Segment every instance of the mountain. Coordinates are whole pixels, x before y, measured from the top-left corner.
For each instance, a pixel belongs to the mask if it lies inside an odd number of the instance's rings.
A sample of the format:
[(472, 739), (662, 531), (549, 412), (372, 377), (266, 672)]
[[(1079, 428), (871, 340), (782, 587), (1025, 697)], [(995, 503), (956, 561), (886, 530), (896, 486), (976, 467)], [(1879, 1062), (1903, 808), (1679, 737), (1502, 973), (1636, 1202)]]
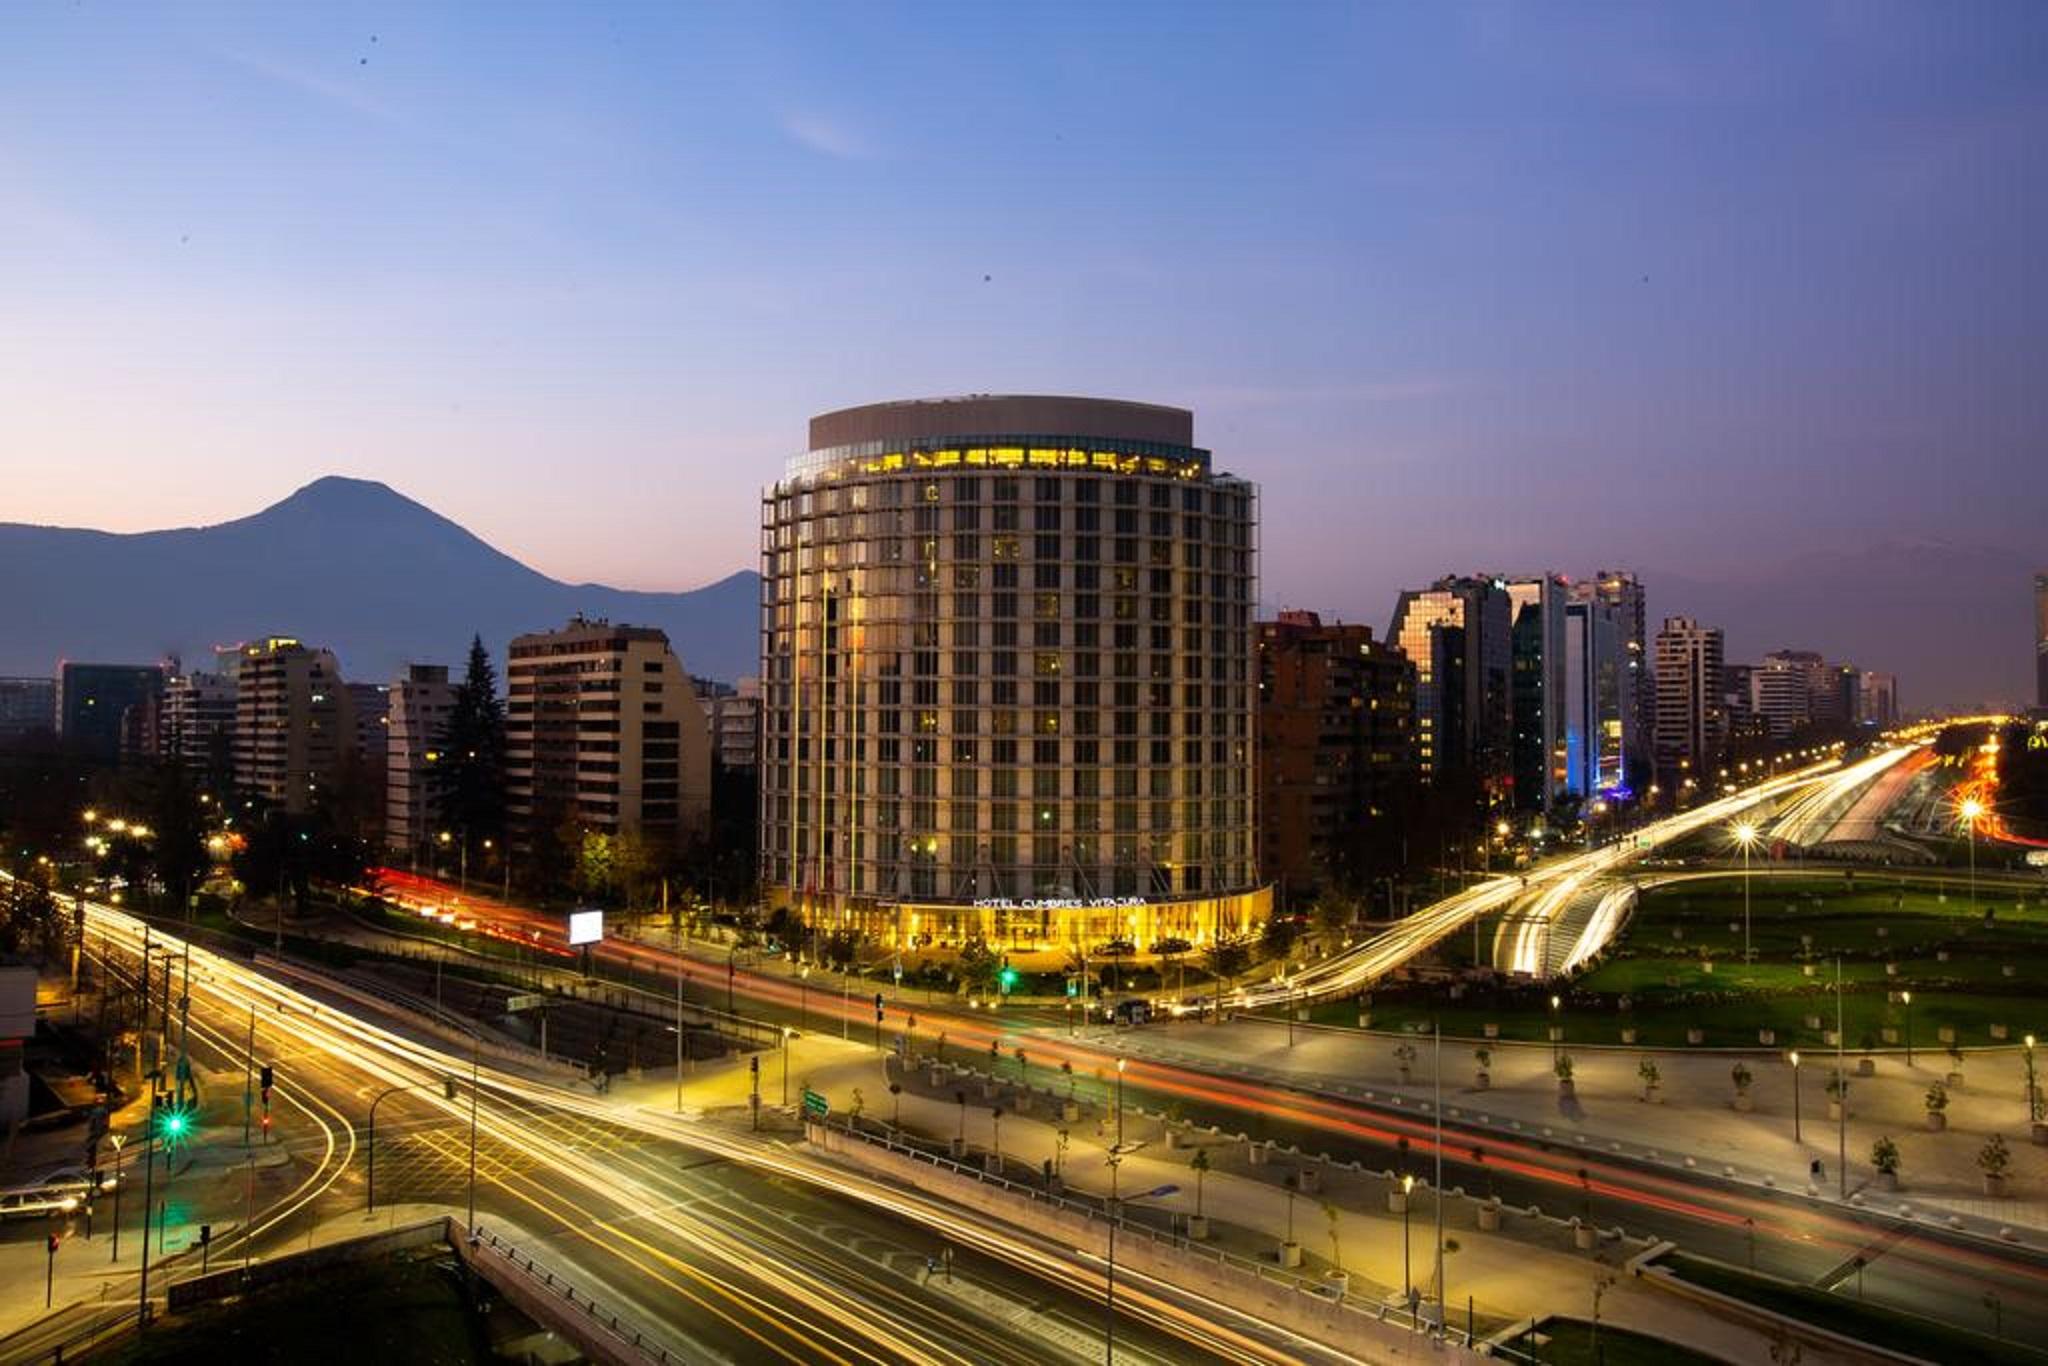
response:
[(389, 681), (408, 660), (459, 665), (472, 635), (480, 633), (503, 671), (504, 650), (512, 635), (559, 626), (574, 613), (665, 629), (688, 672), (728, 680), (758, 672), (759, 576), (746, 570), (690, 592), (639, 592), (549, 579), (382, 483), (328, 476), (252, 516), (212, 526), (125, 534), (0, 522), (0, 673), (48, 675), (59, 658), (111, 662), (148, 661), (176, 652), (193, 668), (209, 668), (212, 647), (268, 634), (289, 634), (335, 651), (349, 679)]
[(1899, 675), (1901, 705), (1909, 712), (1974, 709), (1986, 703), (2027, 704), (2033, 695), (2032, 583), (2034, 573), (2048, 566), (2048, 557), (2030, 558), (2007, 548), (1936, 541), (1884, 542), (1854, 552), (1813, 552), (1729, 581), (1706, 581), (1646, 569), (1653, 632), (1664, 616), (1683, 615), (1726, 629), (1726, 658), (1731, 662), (1754, 662), (1771, 649), (1814, 648), (1830, 659)]

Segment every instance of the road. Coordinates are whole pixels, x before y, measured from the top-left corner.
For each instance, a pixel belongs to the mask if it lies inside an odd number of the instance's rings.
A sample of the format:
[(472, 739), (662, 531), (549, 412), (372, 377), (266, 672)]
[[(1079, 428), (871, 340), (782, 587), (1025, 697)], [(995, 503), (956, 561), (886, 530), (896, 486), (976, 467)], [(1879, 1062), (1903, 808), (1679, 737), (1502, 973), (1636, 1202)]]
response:
[[(230, 960), (193, 948), (191, 1042), (224, 1068), (241, 1066), (250, 1009), (257, 1013), (257, 1057), (276, 1063), (280, 1106), (295, 1107), (339, 1150), (354, 1144), (355, 1121), (378, 1089), (403, 1086), (380, 1111), (381, 1180), (448, 1191), (468, 1166), (471, 1102), (475, 1104), (478, 1221), (505, 1220), (536, 1235), (570, 1278), (586, 1274), (635, 1322), (660, 1331), (685, 1359), (969, 1362), (1065, 1359), (1100, 1350), (1100, 1273), (1065, 1249), (822, 1163), (799, 1144), (618, 1104), (599, 1096), (478, 1065), (479, 1087), (470, 1088), (471, 1062), (321, 1004)], [(1322, 1361), (1333, 1356), (1212, 1304), (1120, 1274), (1118, 1346), (1134, 1360)], [(132, 957), (141, 952), (143, 925), (117, 910), (87, 903), (90, 937)], [(923, 1260), (943, 1245), (955, 1249), (952, 1285), (922, 1285)], [(327, 1214), (354, 1203), (356, 1192), (327, 1163)], [(995, 1307), (1020, 1305), (1035, 1312), (1005, 1317)], [(353, 1173), (355, 1155), (344, 1151), (337, 1171)], [(448, 1076), (457, 1079), (453, 1100), (440, 1089)]]

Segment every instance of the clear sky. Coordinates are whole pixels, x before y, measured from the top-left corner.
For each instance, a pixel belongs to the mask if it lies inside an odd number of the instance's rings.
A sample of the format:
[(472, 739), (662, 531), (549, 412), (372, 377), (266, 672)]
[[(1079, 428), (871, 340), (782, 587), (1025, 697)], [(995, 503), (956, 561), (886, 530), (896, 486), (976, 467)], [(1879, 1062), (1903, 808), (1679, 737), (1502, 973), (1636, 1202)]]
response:
[(1384, 623), (1397, 588), (1450, 569), (1635, 565), (1724, 578), (1764, 561), (1909, 537), (1984, 543), (2047, 558), (2041, 473), (2048, 468), (2048, 4), (1159, 4), (224, 6), (16, 0), (0, 11), (0, 519), (137, 529), (239, 516), (326, 472), (381, 478), (557, 577), (684, 588), (754, 563), (757, 490), (802, 443), (809, 414), (873, 399), (973, 391), (1100, 393), (1190, 406), (1219, 464), (1264, 484), (1265, 597)]

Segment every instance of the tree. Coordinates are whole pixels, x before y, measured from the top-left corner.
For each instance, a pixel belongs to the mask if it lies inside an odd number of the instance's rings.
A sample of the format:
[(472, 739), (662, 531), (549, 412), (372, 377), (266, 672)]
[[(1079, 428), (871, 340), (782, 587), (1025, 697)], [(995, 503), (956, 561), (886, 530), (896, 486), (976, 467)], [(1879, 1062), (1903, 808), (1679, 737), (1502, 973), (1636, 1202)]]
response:
[(1900, 1155), (1898, 1147), (1891, 1137), (1883, 1136), (1873, 1143), (1870, 1158), (1873, 1167), (1880, 1173), (1887, 1176), (1896, 1176), (1900, 1165)]
[(1995, 1181), (2005, 1178), (2011, 1163), (2011, 1154), (2002, 1134), (1992, 1134), (1981, 1149), (1976, 1160), (1983, 1174)]
[(1204, 1202), (1206, 1175), (1211, 1169), (1212, 1163), (1205, 1148), (1198, 1148), (1191, 1160), (1191, 1170), (1195, 1173), (1197, 1188), (1197, 1206), (1195, 1212), (1197, 1218), (1204, 1217)]
[(506, 796), (504, 710), (490, 658), (478, 636), (472, 639), (464, 681), (458, 685), (429, 770), (429, 785), (442, 822), (470, 848), (487, 838), (502, 845), (505, 829)]
[(155, 873), (165, 886), (170, 907), (175, 914), (184, 915), (209, 864), (205, 846), (203, 814), (187, 770), (174, 759), (159, 765), (154, 775), (151, 809), (152, 851)]
[(1276, 911), (1266, 920), (1262, 933), (1262, 943), (1273, 957), (1284, 958), (1291, 950), (1301, 934), (1301, 923), (1293, 917)]
[(1207, 969), (1219, 980), (1227, 981), (1245, 970), (1249, 961), (1249, 951), (1241, 938), (1220, 936), (1204, 950)]
[(985, 993), (992, 990), (1001, 966), (1000, 956), (979, 936), (974, 936), (964, 944), (958, 956), (957, 968), (962, 986), (972, 993)]

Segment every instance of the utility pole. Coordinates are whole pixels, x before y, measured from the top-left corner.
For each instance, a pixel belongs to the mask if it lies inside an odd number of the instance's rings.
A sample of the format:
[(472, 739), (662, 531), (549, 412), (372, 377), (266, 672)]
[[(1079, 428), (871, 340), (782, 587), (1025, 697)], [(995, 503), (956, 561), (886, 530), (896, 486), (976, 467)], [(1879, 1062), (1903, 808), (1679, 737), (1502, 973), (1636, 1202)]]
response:
[(1841, 962), (1838, 954), (1835, 961), (1837, 1009), (1837, 1059), (1836, 1076), (1839, 1089), (1838, 1124), (1838, 1197), (1846, 1202), (1846, 1120), (1848, 1112), (1849, 1083), (1845, 1067), (1844, 1048), (1845, 1044)]

